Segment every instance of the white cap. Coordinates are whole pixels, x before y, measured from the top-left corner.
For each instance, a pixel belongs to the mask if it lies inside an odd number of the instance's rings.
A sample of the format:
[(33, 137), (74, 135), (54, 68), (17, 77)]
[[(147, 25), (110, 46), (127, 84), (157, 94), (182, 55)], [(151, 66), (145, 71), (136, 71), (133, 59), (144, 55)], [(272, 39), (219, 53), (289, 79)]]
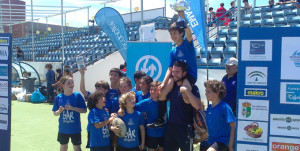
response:
[(236, 58), (232, 57), (226, 61), (226, 66), (232, 66), (233, 65), (238, 66), (238, 60)]

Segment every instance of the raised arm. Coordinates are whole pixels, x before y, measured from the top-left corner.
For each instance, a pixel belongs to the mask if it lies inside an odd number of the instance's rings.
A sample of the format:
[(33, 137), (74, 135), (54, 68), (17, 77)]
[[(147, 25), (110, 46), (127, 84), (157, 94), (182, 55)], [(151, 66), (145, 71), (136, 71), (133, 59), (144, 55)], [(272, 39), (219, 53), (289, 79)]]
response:
[(187, 104), (191, 104), (195, 110), (199, 110), (203, 108), (202, 105), (200, 98), (196, 97), (191, 91), (187, 90), (187, 88), (185, 87), (181, 87), (180, 90), (181, 93), (185, 93), (187, 97), (183, 97), (185, 103)]
[(86, 68), (84, 67), (83, 66), (80, 70), (81, 79), (80, 80), (80, 90), (81, 92), (84, 96), (86, 98), (88, 94), (88, 92), (85, 88), (85, 72)]

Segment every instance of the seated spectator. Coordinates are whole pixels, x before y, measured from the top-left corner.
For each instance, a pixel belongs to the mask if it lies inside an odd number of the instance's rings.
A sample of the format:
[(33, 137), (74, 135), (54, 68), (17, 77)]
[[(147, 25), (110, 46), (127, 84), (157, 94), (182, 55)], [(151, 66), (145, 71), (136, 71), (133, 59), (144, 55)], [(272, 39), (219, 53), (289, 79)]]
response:
[(230, 21), (236, 21), (237, 19), (236, 11), (237, 9), (235, 5), (235, 1), (233, 1), (229, 4), (231, 4), (230, 13), (229, 11), (228, 15), (230, 19)]
[(268, 7), (272, 8), (273, 7), (275, 2), (273, 1), (275, 0), (269, 0), (269, 4)]
[(275, 4), (282, 5), (283, 5), (287, 3), (291, 3), (295, 1), (291, 0), (280, 0)]
[(244, 14), (250, 14), (252, 7), (252, 5), (248, 3), (248, 0), (243, 0), (244, 6), (243, 10), (244, 8)]

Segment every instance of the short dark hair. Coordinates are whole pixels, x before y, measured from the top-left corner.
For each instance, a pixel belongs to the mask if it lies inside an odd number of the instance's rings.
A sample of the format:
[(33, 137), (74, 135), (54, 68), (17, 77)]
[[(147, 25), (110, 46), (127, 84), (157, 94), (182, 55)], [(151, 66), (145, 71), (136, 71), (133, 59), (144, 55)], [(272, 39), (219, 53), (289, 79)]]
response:
[(243, 0), (243, 2), (248, 2), (248, 0)]
[(181, 61), (175, 61), (173, 65), (173, 66), (180, 67), (181, 67), (182, 71), (182, 72), (186, 72), (188, 68), (187, 64), (185, 62)]
[(125, 65), (124, 64), (120, 64), (120, 68), (119, 66), (120, 70), (125, 69)]
[(27, 76), (30, 77), (31, 76), (31, 72), (27, 72)]
[(113, 72), (117, 73), (119, 76), (120, 77), (124, 76), (123, 75), (120, 69), (116, 68), (112, 68), (109, 72), (109, 74)]
[(97, 91), (93, 93), (88, 97), (87, 106), (90, 111), (91, 109), (95, 108), (97, 103), (100, 98), (105, 98), (105, 94), (102, 92)]
[[(177, 22), (175, 22), (171, 24), (168, 30), (169, 32), (173, 31), (177, 31), (180, 33), (178, 34), (184, 33), (185, 33), (185, 30), (183, 28), (179, 28), (177, 25)], [(184, 38), (184, 34), (183, 35)]]
[(220, 7), (221, 5), (223, 8), (224, 4), (225, 3), (220, 3)]
[(223, 82), (221, 81), (213, 80), (209, 80), (204, 83), (205, 88), (211, 88), (211, 89), (214, 93), (218, 93), (219, 91), (219, 99), (223, 99), (225, 97), (226, 93), (226, 88)]
[(152, 77), (148, 76), (148, 75), (145, 76), (140, 79), (144, 79), (146, 81), (147, 85), (150, 85), (153, 81)]
[(101, 81), (97, 81), (95, 84), (95, 88), (96, 87), (104, 88), (105, 90), (109, 90), (109, 86), (108, 82), (107, 82), (103, 80), (99, 80)]
[(162, 84), (161, 83), (160, 81), (153, 81), (150, 85), (150, 87), (157, 87)]
[(144, 76), (146, 76), (146, 73), (142, 71), (136, 71), (134, 74), (134, 79), (138, 79), (138, 80), (142, 78)]
[(46, 64), (45, 67), (46, 68), (52, 69), (53, 65), (52, 67), (52, 64)]
[(210, 6), (209, 11), (214, 9), (212, 8), (214, 7), (211, 7)]
[(61, 68), (57, 68), (56, 71), (57, 73), (61, 73), (62, 72)]
[(231, 1), (230, 5), (231, 4), (232, 7), (233, 3), (235, 3), (235, 1)]

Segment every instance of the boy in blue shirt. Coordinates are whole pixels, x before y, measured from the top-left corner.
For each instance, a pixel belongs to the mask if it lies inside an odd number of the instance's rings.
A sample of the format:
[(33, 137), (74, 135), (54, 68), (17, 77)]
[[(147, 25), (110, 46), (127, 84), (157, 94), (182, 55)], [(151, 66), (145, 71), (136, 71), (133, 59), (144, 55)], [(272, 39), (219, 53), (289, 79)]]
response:
[(91, 149), (91, 151), (111, 151), (110, 133), (109, 130), (108, 126), (113, 120), (113, 119), (117, 116), (112, 114), (112, 116), (109, 115), (108, 111), (104, 108), (106, 103), (105, 96), (106, 95), (102, 92), (97, 92), (97, 91), (90, 95), (90, 96), (88, 100), (88, 107), (90, 110), (88, 117), (88, 121), (90, 126), (90, 143), (89, 145)]
[[(173, 23), (169, 28), (169, 32), (172, 40), (176, 43), (176, 47), (173, 47), (170, 53), (170, 58), (169, 67), (167, 71), (164, 79), (161, 86), (158, 88), (160, 88), (160, 92), (159, 101), (160, 99), (159, 108), (159, 115), (157, 120), (153, 123), (148, 125), (148, 127), (158, 127), (163, 125), (164, 123), (164, 119), (163, 117), (166, 111), (166, 101), (168, 93), (173, 89), (174, 83), (175, 82), (176, 82), (172, 77), (172, 68), (175, 61), (181, 61), (185, 62), (188, 66), (188, 69), (187, 74), (184, 78), (182, 88), (186, 88), (188, 90), (186, 91), (191, 91), (192, 87), (195, 83), (197, 79), (197, 69), (195, 49), (194, 50), (193, 40), (190, 28), (185, 25), (186, 24), (185, 19), (185, 15), (183, 11), (179, 11), (178, 14), (179, 18), (177, 22)], [(185, 40), (184, 36), (186, 32), (186, 38)], [(185, 98), (186, 98), (186, 94), (183, 94)]]
[(61, 143), (60, 150), (63, 151), (67, 151), (68, 147), (68, 144), (70, 137), (72, 142), (74, 150), (77, 151), (81, 150), (80, 146), (81, 144), (81, 130), (80, 113), (86, 113), (86, 110), (87, 111), (85, 102), (83, 98), (79, 92), (74, 92), (73, 90), (74, 86), (74, 82), (72, 77), (68, 76), (63, 76), (60, 81), (62, 85), (63, 91), (63, 93), (59, 94), (56, 98), (53, 107), (52, 111), (53, 111), (55, 116), (60, 116), (59, 119), (59, 129), (57, 141)]
[(110, 83), (111, 81), (110, 87), (110, 91), (109, 91), (112, 96), (112, 94), (115, 96), (110, 98), (111, 100), (118, 95), (119, 91), (118, 93), (118, 85), (120, 78), (122, 78), (123, 75), (120, 69), (116, 68), (112, 68), (109, 73)]
[[(145, 135), (144, 120), (140, 112), (134, 110), (135, 102), (136, 104), (135, 97), (135, 93), (131, 91), (126, 93), (121, 96), (120, 101), (120, 106), (125, 109), (125, 115), (122, 117), (120, 117), (124, 122), (126, 124), (127, 132), (125, 136), (126, 137), (118, 138), (118, 142), (117, 151), (135, 151), (144, 150), (145, 148)], [(115, 132), (117, 132), (121, 130), (116, 126), (111, 126), (111, 130)], [(141, 143), (139, 146), (139, 139), (138, 134), (140, 128), (141, 136)]]
[(208, 81), (204, 83), (205, 89), (206, 87), (206, 93), (207, 100), (212, 101), (212, 104), (208, 106), (206, 113), (206, 119), (208, 131), (208, 137), (206, 141), (202, 142), (200, 147), (200, 151), (214, 150), (219, 151), (234, 151), (234, 145), (236, 121), (236, 119), (229, 105), (225, 102), (220, 99), (223, 99), (226, 94), (226, 89), (224, 83), (216, 80), (212, 80), (214, 81)]
[(149, 93), (150, 87), (150, 85), (153, 81), (152, 77), (151, 77), (147, 75), (143, 77), (140, 80), (140, 87), (141, 91), (136, 92), (136, 103), (137, 103), (145, 99), (148, 99), (150, 96), (150, 91)]
[(141, 91), (140, 86), (140, 79), (145, 76), (146, 76), (145, 72), (141, 71), (136, 71), (134, 74), (135, 87), (133, 88), (132, 89), (133, 92), (138, 93), (136, 92)]

